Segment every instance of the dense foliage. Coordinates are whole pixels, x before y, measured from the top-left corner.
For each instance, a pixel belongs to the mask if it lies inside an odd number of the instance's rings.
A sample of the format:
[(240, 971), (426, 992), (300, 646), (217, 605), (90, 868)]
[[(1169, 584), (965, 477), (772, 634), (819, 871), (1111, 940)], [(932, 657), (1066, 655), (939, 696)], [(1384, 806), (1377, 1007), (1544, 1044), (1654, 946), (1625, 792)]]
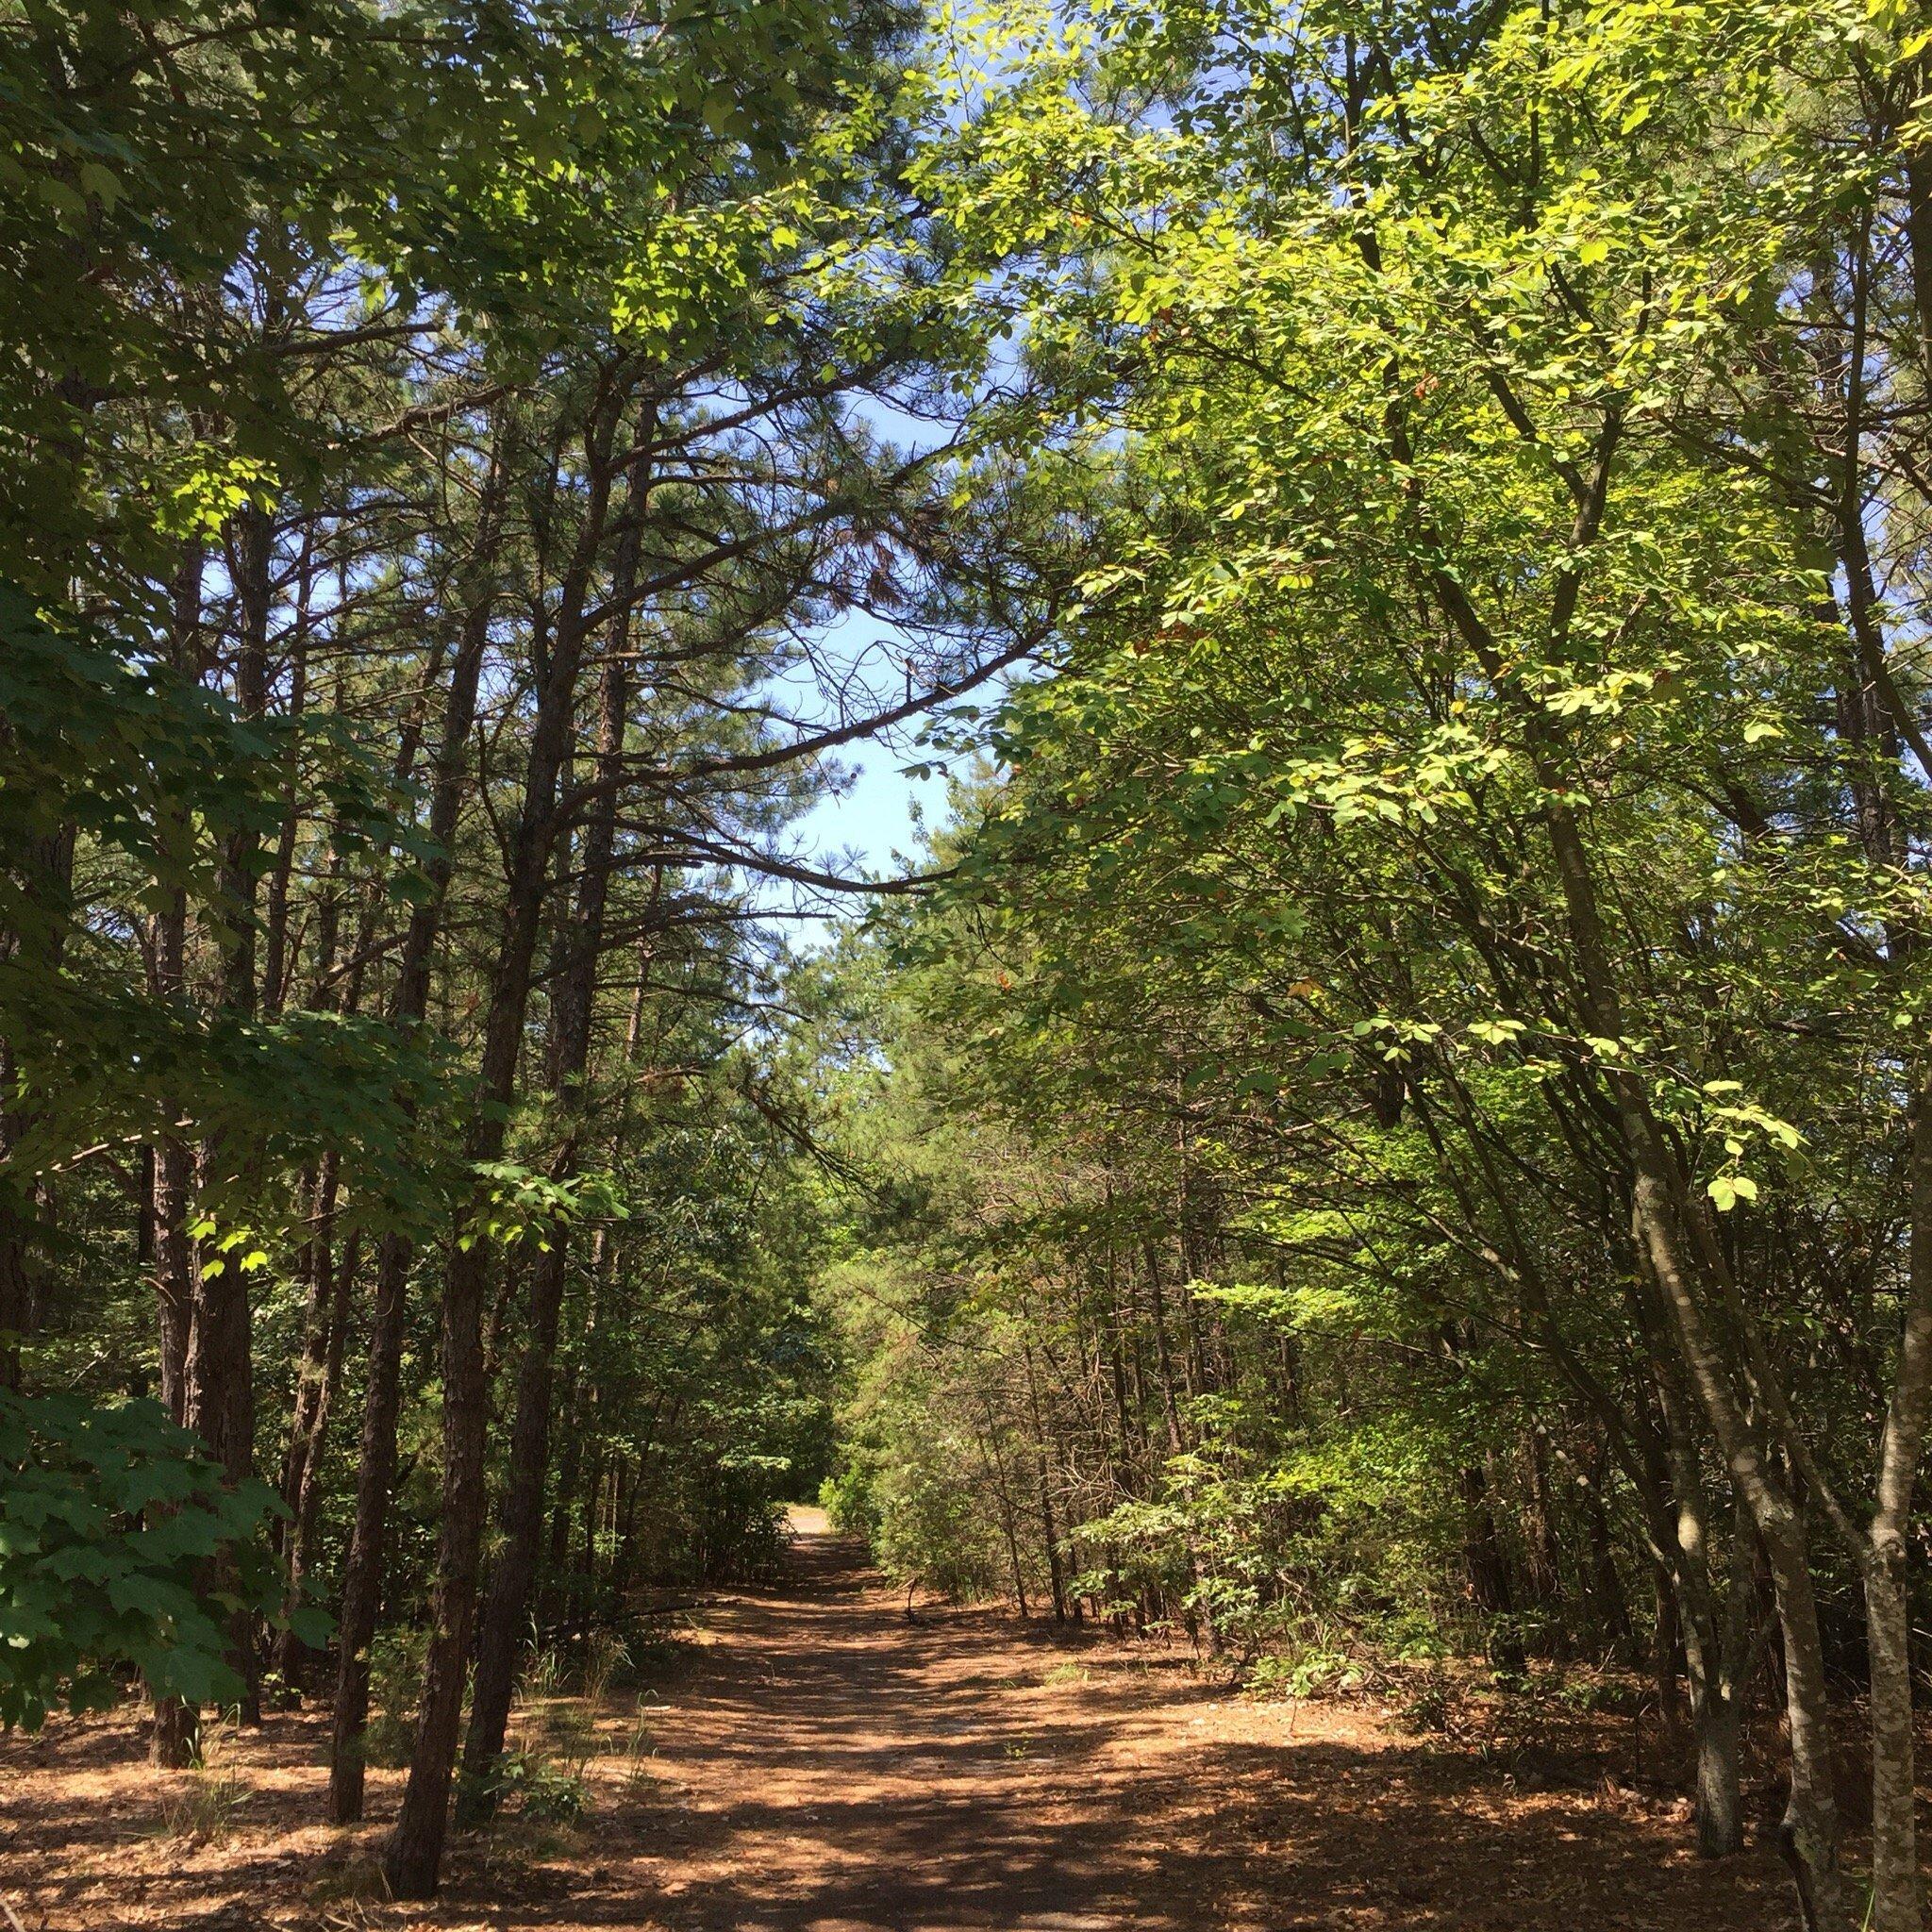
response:
[[(1916, 1483), (1932, 1397), (1932, 1058), (1927, 1055), (1927, 502), (1932, 500), (1932, 39), (1895, 0), (1459, 7), (1441, 0), (1173, 0), (916, 13), (887, 4), (181, 0), (130, 10), (69, 0), (0, 16), (0, 1717), (145, 1675), (158, 1761), (185, 1762), (202, 1702), (330, 1695), (333, 1816), (359, 1818), (371, 1743), (407, 1731), (410, 1782), (386, 1865), (399, 1896), (436, 1889), (450, 1812), (480, 1823), (508, 1786), (505, 1725), (530, 1639), (624, 1626), (642, 1583), (753, 1574), (776, 1549), (776, 1504), (818, 1485), (898, 1572), (1053, 1613), (1168, 1627), (1298, 1690), (1381, 1657), (1487, 1653), (1503, 1683), (1583, 1655), (1644, 1669), (1696, 1784), (1701, 1851), (1741, 1843), (1740, 1726), (1774, 1704), (1790, 1776), (1780, 1835), (1807, 1926), (1920, 1926), (1912, 1735), (1929, 1551)], [(800, 830), (848, 748), (906, 727), (976, 763), (922, 880), (871, 881), (884, 912), (803, 961), (782, 933), (861, 882)], [(1856, 1730), (1871, 1774), (1871, 1892), (1843, 1855), (1831, 1734)]]
[[(910, 59), (918, 21), (892, 7), (308, 4), (103, 8), (81, 1), (0, 19), (8, 126), (0, 525), (0, 1381), (62, 1402), (52, 1461), (8, 1453), (8, 1717), (133, 1665), (148, 1679), (159, 1761), (191, 1756), (197, 1703), (334, 1689), (333, 1812), (360, 1815), (373, 1664), (395, 1630), (424, 1629), (411, 1735), (409, 1791), (387, 1863), (399, 1894), (435, 1889), (459, 1754), (466, 1813), (494, 1804), (511, 1691), (532, 1625), (573, 1630), (622, 1611), (634, 1580), (731, 1576), (770, 1558), (777, 1497), (814, 1486), (826, 1454), (825, 1338), (808, 1295), (814, 1224), (798, 1133), (762, 1088), (756, 1043), (785, 949), (774, 920), (855, 881), (816, 865), (790, 828), (840, 777), (836, 753), (973, 686), (1039, 634), (1044, 532), (1008, 455), (1025, 411), (986, 376), (1001, 312), (984, 259), (938, 234), (915, 177), (963, 126)], [(276, 1473), (278, 1591), (260, 1600), (260, 1473)], [(840, 638), (870, 616), (895, 626), (889, 657)], [(333, 1659), (302, 1606), (334, 1611)], [(974, 477), (984, 510), (946, 512)]]
[[(1932, 363), (1932, 217), (1922, 30), (1887, 7), (1267, 8), (1205, 5), (1012, 17), (997, 60), (1027, 75), (981, 162), (978, 205), (1041, 236), (1028, 348), (1073, 397), (1054, 435), (1090, 472), (1098, 525), (1053, 676), (1017, 687), (986, 741), (997, 769), (963, 800), (941, 898), (884, 942), (893, 976), (857, 1089), (879, 1085), (920, 1186), (854, 1229), (852, 1267), (888, 1313), (864, 1319), (848, 1466), (832, 1491), (905, 1566), (1100, 1612), (1174, 1620), (1301, 1684), (1381, 1654), (1486, 1647), (1505, 1674), (1577, 1653), (1649, 1665), (1667, 1714), (1689, 1693), (1703, 1851), (1741, 1842), (1738, 1732), (1746, 1703), (1775, 1697), (1792, 1772), (1782, 1833), (1806, 1924), (1918, 1925), (1911, 1720), (1925, 1541), (1913, 1490), (1932, 1386), (1932, 1106), (1924, 1044), (1924, 399)], [(1842, 1873), (1829, 1735), (1847, 1693), (1866, 1701), (1874, 1829), (1870, 1912)]]

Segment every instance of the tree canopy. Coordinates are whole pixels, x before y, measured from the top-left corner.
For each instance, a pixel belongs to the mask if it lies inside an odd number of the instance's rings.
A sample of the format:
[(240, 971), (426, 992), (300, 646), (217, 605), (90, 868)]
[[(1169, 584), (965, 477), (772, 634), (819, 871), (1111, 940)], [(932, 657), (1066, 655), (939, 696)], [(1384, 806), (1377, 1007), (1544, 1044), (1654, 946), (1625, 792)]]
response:
[[(753, 1575), (774, 1558), (780, 1504), (818, 1490), (897, 1574), (1054, 1615), (1184, 1631), (1257, 1681), (1305, 1693), (1393, 1657), (1425, 1674), (1473, 1654), (1507, 1687), (1591, 1655), (1644, 1681), (1694, 1780), (1702, 1853), (1743, 1842), (1742, 1734), (1774, 1704), (1788, 1784), (1779, 1835), (1807, 1928), (1921, 1926), (1913, 1739), (1928, 1545), (1917, 1478), (1932, 1396), (1932, 1102), (1924, 863), (1932, 819), (1925, 537), (1932, 493), (1932, 32), (1896, 0), (1459, 7), (1438, 0), (810, 5), (33, 3), (0, 21), (0, 1713), (25, 1724), (145, 1681), (158, 1762), (186, 1761), (202, 1705), (331, 1696), (333, 1818), (361, 1816), (364, 1767), (408, 1704), (409, 1786), (385, 1860), (397, 1896), (435, 1891), (450, 1821), (486, 1823), (515, 1780), (505, 1734), (531, 1634), (624, 1628), (643, 1583)], [(863, 874), (809, 829), (862, 749), (955, 775), (950, 814), (900, 873)], [(1854, 1707), (1872, 1797), (1870, 1860), (1847, 1851), (1831, 1751)]]

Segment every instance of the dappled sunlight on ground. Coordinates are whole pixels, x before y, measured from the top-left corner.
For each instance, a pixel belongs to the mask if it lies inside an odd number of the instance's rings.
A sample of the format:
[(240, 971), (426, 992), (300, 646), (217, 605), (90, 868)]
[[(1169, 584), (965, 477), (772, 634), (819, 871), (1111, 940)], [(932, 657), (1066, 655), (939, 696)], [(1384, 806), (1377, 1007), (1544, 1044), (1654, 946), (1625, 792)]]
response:
[(458, 1842), (446, 1896), (434, 1907), (396, 1907), (382, 1900), (372, 1863), (401, 1774), (373, 1774), (371, 1824), (344, 1834), (323, 1826), (325, 1721), (316, 1713), (274, 1717), (262, 1733), (224, 1741), (215, 1771), (234, 1785), (214, 1842), (183, 1837), (179, 1777), (147, 1771), (129, 1718), (55, 1723), (42, 1740), (0, 1743), (0, 1884), (29, 1932), (160, 1926), (193, 1932), (260, 1927), (634, 1928), (645, 1932), (1078, 1932), (1132, 1927), (1151, 1932), (1759, 1932), (1785, 1920), (1776, 1860), (1763, 1847), (1721, 1867), (1697, 1864), (1677, 1806), (1643, 1800), (1574, 1749), (1538, 1766), (1401, 1737), (1366, 1705), (1258, 1705), (1202, 1680), (1180, 1654), (1021, 1624), (998, 1612), (922, 1605), (917, 1623), (815, 1513), (798, 1520), (792, 1579), (782, 1591), (732, 1595), (707, 1606), (702, 1641), (649, 1688), (573, 1716), (591, 1808), (575, 1827), (511, 1822)]

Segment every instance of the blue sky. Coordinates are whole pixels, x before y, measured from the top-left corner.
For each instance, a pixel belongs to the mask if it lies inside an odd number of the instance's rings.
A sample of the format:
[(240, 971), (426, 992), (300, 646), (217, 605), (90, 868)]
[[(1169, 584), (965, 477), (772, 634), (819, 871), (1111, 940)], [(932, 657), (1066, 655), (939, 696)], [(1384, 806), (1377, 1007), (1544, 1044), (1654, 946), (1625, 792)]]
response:
[(798, 824), (799, 837), (811, 848), (817, 864), (844, 871), (846, 858), (854, 857), (864, 870), (878, 874), (904, 869), (907, 862), (916, 860), (920, 842), (914, 818), (915, 806), (924, 812), (928, 824), (940, 824), (945, 809), (945, 780), (937, 772), (924, 779), (906, 775), (903, 767), (918, 760), (917, 748), (869, 745), (841, 761), (855, 775), (842, 795), (824, 799)]
[[(817, 869), (848, 876), (889, 876), (918, 871), (923, 864), (919, 812), (932, 827), (942, 822), (946, 808), (946, 779), (937, 769), (922, 779), (907, 773), (931, 756), (917, 741), (923, 719), (914, 717), (876, 741), (855, 742), (826, 760), (821, 771), (841, 774), (838, 788), (791, 825), (784, 842), (789, 858)], [(774, 688), (804, 724), (830, 723), (834, 715), (819, 679), (854, 677), (857, 688), (846, 694), (860, 709), (889, 701), (904, 648), (890, 623), (854, 611), (834, 622), (816, 641), (817, 665)], [(828, 942), (841, 914), (859, 919), (873, 901), (861, 894), (816, 894), (774, 883), (769, 903), (795, 908), (811, 904), (819, 916), (783, 920), (789, 943), (805, 949)]]
[[(947, 778), (939, 768), (924, 778), (908, 775), (907, 768), (926, 762), (932, 755), (917, 741), (924, 718), (912, 718), (880, 740), (850, 745), (832, 762), (849, 780), (791, 826), (788, 848), (807, 864), (846, 875), (862, 873), (880, 877), (919, 870), (923, 866), (920, 813), (927, 830), (943, 824), (947, 811)], [(811, 672), (787, 682), (801, 717), (828, 718), (824, 691), (812, 689), (817, 677), (852, 675), (860, 690), (871, 684), (873, 705), (890, 702), (906, 658), (921, 656), (890, 622), (855, 609), (833, 621), (816, 641), (821, 657)], [(953, 426), (908, 414), (874, 396), (855, 403), (855, 412), (874, 434), (896, 444), (901, 454), (912, 454), (944, 441)], [(790, 924), (793, 944), (823, 942), (835, 920), (812, 919)], [(991, 703), (1004, 678), (971, 694), (969, 702)], [(846, 903), (848, 917), (861, 917), (870, 901), (855, 893)]]

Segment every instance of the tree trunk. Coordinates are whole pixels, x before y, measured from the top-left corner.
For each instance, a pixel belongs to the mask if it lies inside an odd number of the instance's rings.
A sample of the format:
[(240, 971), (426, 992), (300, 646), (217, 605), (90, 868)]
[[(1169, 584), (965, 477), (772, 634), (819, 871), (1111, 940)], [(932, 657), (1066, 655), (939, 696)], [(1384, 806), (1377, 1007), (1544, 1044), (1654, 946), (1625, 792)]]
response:
[(314, 1437), (316, 1417), (322, 1407), (325, 1363), (329, 1354), (337, 1276), (333, 1242), (334, 1214), (339, 1184), (339, 1158), (332, 1152), (325, 1155), (308, 1188), (309, 1233), (302, 1253), (308, 1284), (301, 1351), (296, 1363), (292, 1403), (278, 1492), (289, 1517), (276, 1527), (276, 1540), (285, 1554), (291, 1541), (293, 1518)]
[(1696, 1715), (1696, 1846), (1699, 1857), (1712, 1858), (1733, 1856), (1744, 1847), (1740, 1759), (1741, 1701), (1727, 1686), (1724, 1694), (1705, 1697)]
[(1869, 1653), (1873, 1805), (1873, 1900), (1868, 1921), (1873, 1932), (1920, 1932), (1922, 1918), (1916, 1842), (1913, 1713), (1909, 1646), (1909, 1609), (1904, 1541), (1894, 1538), (1874, 1552), (1863, 1570)]
[(1784, 1654), (1791, 1780), (1780, 1830), (1780, 1848), (1792, 1875), (1807, 1932), (1840, 1932), (1852, 1920), (1839, 1857), (1839, 1830), (1830, 1746), (1828, 1702), (1814, 1594), (1801, 1532), (1795, 1521), (1770, 1510), (1770, 1529), (1760, 1526), (1775, 1590)]
[[(383, 1869), (396, 1898), (430, 1898), (439, 1883), (470, 1651), (486, 1504), (487, 1391), (484, 1375), (482, 1321), (490, 1276), (490, 1249), (473, 1221), (459, 1230), (444, 1276), (440, 1342), (443, 1392), (443, 1494), (423, 1696), (403, 1808), (385, 1853)], [(466, 1136), (465, 1157), (472, 1168), (500, 1158), (505, 1144), (507, 1109), (513, 1097), (557, 825), (556, 792), (570, 741), (591, 565), (601, 535), (609, 477), (608, 417), (593, 427), (587, 460), (591, 496), (565, 581), (528, 746), (521, 813), (511, 835), (504, 931), (491, 978), (481, 1063), (480, 1104)]]
[(1040, 1452), (1038, 1466), (1038, 1496), (1044, 1549), (1048, 1569), (1054, 1618), (1057, 1624), (1067, 1622), (1067, 1606), (1062, 1562), (1048, 1485), (1044, 1449)]
[(453, 1253), (444, 1278), (441, 1353), (443, 1397), (443, 1474), (435, 1591), (432, 1601), (424, 1683), (403, 1808), (384, 1854), (384, 1870), (391, 1893), (400, 1898), (433, 1897), (439, 1882), (462, 1699), (467, 1675), (485, 1505), (484, 1448), (487, 1421), (480, 1321), (489, 1271), (489, 1252), (480, 1240)]
[(369, 1697), (369, 1657), (380, 1608), (388, 1507), (395, 1479), (401, 1357), (410, 1243), (393, 1232), (383, 1237), (378, 1253), (354, 1524), (344, 1574), (338, 1630), (338, 1676), (332, 1717), (329, 1815), (336, 1824), (352, 1824), (362, 1818), (365, 1782), (365, 1737)]
[(1521, 1636), (1515, 1624), (1516, 1605), (1486, 1475), (1481, 1468), (1472, 1463), (1461, 1471), (1460, 1486), (1464, 1518), (1464, 1562), (1474, 1602), (1483, 1616), (1490, 1657), (1501, 1669), (1520, 1674), (1526, 1665)]
[(1655, 1604), (1651, 1653), (1651, 1671), (1657, 1696), (1660, 1726), (1666, 1754), (1674, 1752), (1682, 1730), (1685, 1715), (1684, 1694), (1678, 1666), (1680, 1638), (1677, 1596), (1670, 1572), (1660, 1560), (1653, 1563)]
[[(1619, 1065), (1604, 1078), (1632, 1174), (1632, 1235), (1670, 1317), (1683, 1368), (1768, 1554), (1785, 1641), (1792, 1774), (1783, 1840), (1808, 1932), (1843, 1932), (1851, 1919), (1838, 1856), (1838, 1824), (1829, 1774), (1822, 1652), (1803, 1526), (1788, 1492), (1769, 1463), (1733, 1379), (1738, 1368), (1710, 1328), (1704, 1303), (1707, 1255), (1678, 1173), (1640, 1076)], [(1443, 568), (1426, 566), (1426, 587), (1495, 690), (1518, 707), (1529, 762), (1543, 794), (1541, 820), (1558, 878), (1582, 1019), (1593, 1038), (1621, 1041), (1627, 1034), (1624, 1000), (1586, 847), (1579, 828), (1556, 721), (1510, 681), (1503, 653), (1463, 585)], [(1567, 649), (1591, 547), (1600, 534), (1624, 421), (1614, 406), (1605, 415), (1588, 474), (1579, 472), (1567, 563), (1553, 581), (1546, 647)], [(1414, 452), (1398, 405), (1386, 423), (1396, 459), (1412, 466)], [(1411, 494), (1426, 535), (1436, 535), (1418, 484)]]
[(1589, 1523), (1591, 1563), (1589, 1594), (1599, 1639), (1623, 1660), (1629, 1661), (1634, 1654), (1634, 1635), (1629, 1610), (1616, 1559), (1615, 1545), (1602, 1491), (1608, 1465), (1608, 1454), (1600, 1452), (1586, 1491), (1585, 1506)]
[[(1785, 1654), (1791, 1778), (1780, 1839), (1807, 1932), (1844, 1932), (1851, 1914), (1839, 1857), (1839, 1827), (1832, 1778), (1823, 1650), (1803, 1524), (1781, 1483), (1774, 1477), (1733, 1390), (1730, 1371), (1711, 1333), (1695, 1281), (1698, 1255), (1693, 1233), (1679, 1223), (1677, 1178), (1641, 1083), (1634, 1074), (1619, 1070), (1607, 1081), (1633, 1171), (1632, 1215), (1636, 1244), (1675, 1327), (1685, 1370), (1764, 1546), (1772, 1574)], [(1538, 769), (1553, 791), (1543, 813), (1561, 881), (1590, 1025), (1599, 1037), (1621, 1040), (1626, 1030), (1592, 878), (1573, 814), (1545, 761)]]
[[(153, 1277), (157, 1307), (159, 1399), (173, 1422), (185, 1424), (187, 1409), (187, 1361), (197, 1258), (190, 1228), (193, 1174), (192, 1150), (181, 1139), (171, 1135), (159, 1142), (152, 1169)], [(184, 888), (174, 886), (153, 919), (149, 993), (158, 1003), (186, 1001), (187, 898)], [(198, 677), (200, 605), (205, 558), (201, 544), (188, 545), (171, 583), (170, 656), (175, 668), (184, 675)], [(150, 1760), (159, 1768), (183, 1769), (192, 1762), (198, 1741), (197, 1713), (177, 1699), (166, 1698), (155, 1702), (150, 1724)], [(162, 845), (185, 842), (187, 828), (175, 816)], [(186, 864), (186, 850), (169, 850), (166, 856), (176, 864)], [(169, 1112), (179, 1118), (179, 1102)]]
[[(359, 1231), (351, 1233), (336, 1268), (327, 1268), (327, 1236), (319, 1236), (321, 1261), (330, 1291), (325, 1315), (325, 1340), (313, 1402), (306, 1420), (306, 1444), (295, 1474), (291, 1493), (284, 1496), (291, 1514), (287, 1542), (289, 1565), (283, 1614), (290, 1617), (301, 1605), (313, 1569), (323, 1494), (324, 1454), (344, 1353), (349, 1305), (360, 1254)], [(273, 1665), (288, 1690), (299, 1691), (312, 1662), (308, 1649), (293, 1630), (285, 1626), (277, 1635)]]
[[(354, 1529), (345, 1566), (339, 1630), (339, 1667), (332, 1724), (330, 1813), (336, 1823), (353, 1823), (362, 1817), (369, 1659), (381, 1601), (388, 1509), (396, 1469), (399, 1379), (412, 1246), (402, 1235), (391, 1231), (381, 1239), (373, 1307)], [(400, 1025), (420, 1025), (427, 1011), (431, 960), (443, 918), (462, 796), (464, 766), (496, 596), (493, 555), (505, 496), (505, 455), (499, 425), (479, 500), (477, 532), (470, 564), (478, 583), (471, 596), (450, 674), (430, 790), (425, 894), (412, 910), (398, 965), (391, 1017)]]
[[(233, 1484), (253, 1479), (255, 1415), (250, 1282), (235, 1257), (216, 1257), (194, 1276), (186, 1372), (186, 1421)], [(229, 566), (240, 615), (233, 671), (235, 705), (242, 717), (254, 723), (267, 716), (268, 644), (275, 525), (268, 509), (250, 502), (235, 514)], [(223, 1009), (241, 1018), (254, 1018), (258, 1006), (257, 860), (259, 832), (245, 825), (229, 835), (222, 871), (223, 917), (227, 928), (222, 949), (219, 997)], [(229, 1661), (244, 1684), (239, 1715), (246, 1724), (260, 1723), (259, 1669), (253, 1616), (243, 1609), (231, 1616)], [(202, 1148), (204, 1169), (215, 1174), (230, 1151), (212, 1141)], [(230, 1559), (217, 1557), (213, 1574), (220, 1576)]]
[(516, 1406), (499, 1527), (503, 1538), (494, 1557), (477, 1641), (471, 1711), (457, 1804), (457, 1824), (467, 1826), (482, 1822), (494, 1813), (502, 1750), (515, 1682), (517, 1653), (535, 1572), (547, 1466), (552, 1372), (565, 1271), (560, 1231), (548, 1253), (539, 1256), (533, 1272), (531, 1326), (519, 1365)]
[(1920, 1932), (1923, 1920), (1916, 1827), (1915, 1752), (1907, 1538), (1911, 1524), (1912, 1500), (1932, 1399), (1932, 1074), (1922, 1069), (1912, 1113), (1910, 1153), (1911, 1221), (1907, 1300), (1893, 1387), (1880, 1442), (1874, 1507), (1859, 1560), (1866, 1603), (1872, 1721), (1873, 1860), (1872, 1932)]
[[(555, 1358), (569, 1249), (569, 1227), (559, 1224), (533, 1267), (529, 1332), (521, 1360), (499, 1544), (482, 1616), (458, 1809), (458, 1823), (475, 1823), (494, 1812), (502, 1751), (515, 1679), (516, 1657), (537, 1570), (548, 1456)], [(578, 1172), (580, 1120), (615, 833), (620, 774), (628, 708), (627, 622), (619, 615), (603, 667), (596, 778), (600, 789), (586, 838), (575, 901), (560, 946), (559, 970), (553, 982), (550, 1085), (570, 1125), (552, 1174), (559, 1182), (574, 1179)], [(633, 589), (638, 503), (628, 520), (612, 595), (623, 611)]]
[(1183, 1442), (1177, 1410), (1174, 1370), (1167, 1328), (1166, 1310), (1158, 1259), (1152, 1239), (1142, 1241), (1149, 1284), (1152, 1324), (1155, 1340), (1163, 1413), (1169, 1442), (1169, 1456), (1178, 1456)]

